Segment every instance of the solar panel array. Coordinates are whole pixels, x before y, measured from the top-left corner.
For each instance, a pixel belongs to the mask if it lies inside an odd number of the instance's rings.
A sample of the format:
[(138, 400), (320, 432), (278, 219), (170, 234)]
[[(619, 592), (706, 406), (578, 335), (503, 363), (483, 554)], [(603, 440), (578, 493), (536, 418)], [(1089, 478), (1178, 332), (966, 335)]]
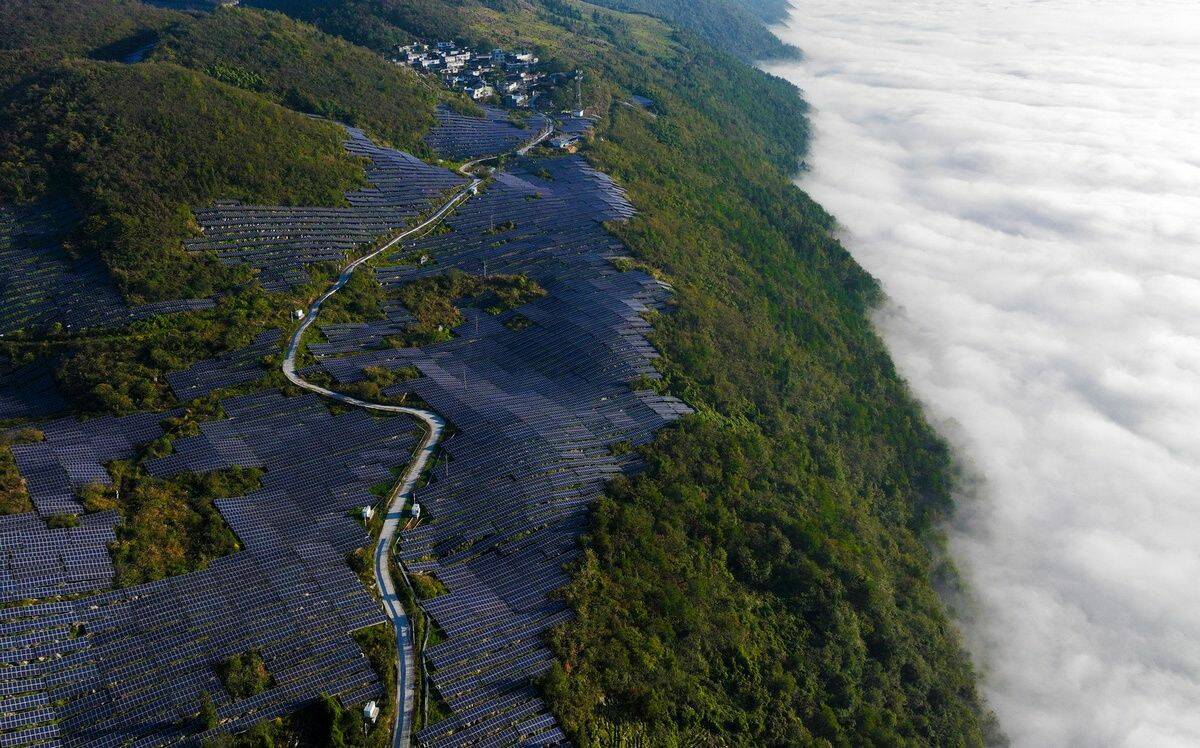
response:
[(260, 378), (267, 373), (261, 360), (273, 351), (280, 337), (280, 330), (269, 330), (259, 334), (249, 346), (200, 362), (185, 370), (168, 373), (166, 377), (176, 397), (182, 402), (205, 396), (215, 391), (248, 383)]
[(261, 506), (278, 504), (277, 496), (285, 496), (304, 516), (297, 533), (316, 533), (346, 553), (367, 541), (364, 531), (346, 515), (351, 510), (374, 502), (371, 486), (396, 479), (391, 469), (406, 466), (416, 445), (412, 420), (400, 417), (379, 418), (359, 409), (333, 416), (319, 396), (286, 397), (273, 390), (224, 399), (221, 404), (229, 418), (200, 424), (200, 434), (175, 440), (175, 454), (145, 462), (146, 469), (154, 476), (167, 477), (186, 471), (199, 473), (235, 466), (264, 468), (263, 489), (247, 499)]
[(0, 516), (0, 604), (20, 600), (77, 594), (110, 586), (114, 572), (107, 545), (115, 540), (114, 527), (119, 520), (115, 512), (100, 512), (83, 516), (76, 527), (51, 529), (35, 514)]
[[(349, 706), (384, 697), (383, 687), (349, 632), (388, 620), (346, 564), (346, 554), (364, 545), (369, 537), (349, 512), (373, 501), (372, 486), (395, 480), (394, 470), (408, 464), (416, 442), (411, 421), (401, 418), (377, 418), (360, 411), (333, 416), (318, 396), (287, 398), (273, 391), (223, 400), (226, 419), (202, 424), (197, 435), (175, 440), (173, 455), (143, 463), (148, 471), (160, 477), (240, 466), (264, 468), (263, 487), (249, 495), (215, 502), (245, 548), (194, 573), (109, 593), (114, 573), (107, 546), (115, 540), (116, 514), (85, 514), (75, 495), (87, 483), (111, 483), (105, 463), (134, 457), (140, 446), (162, 435), (161, 421), (176, 412), (79, 421), (65, 418), (42, 424), (45, 441), (13, 447), (15, 461), (38, 513), (0, 519), (0, 602), (29, 599), (43, 602), (0, 610), (0, 745), (153, 745), (201, 738), (195, 718), (203, 691), (215, 700), (224, 733), (293, 710), (322, 692), (337, 695)], [(378, 219), (378, 227), (360, 230), (360, 241), (402, 224), (463, 179), (398, 152), (376, 148), (354, 130), (347, 148), (372, 159), (372, 187), (348, 195), (349, 215)], [(183, 400), (259, 378), (261, 357), (273, 348), (279, 333), (263, 333), (246, 348), (169, 375), (170, 386)], [(255, 697), (233, 701), (216, 678), (215, 664), (247, 649), (261, 650), (275, 686)], [(0, 404), (23, 416), (49, 408), (50, 393), (40, 386), (17, 387), (14, 377), (46, 373), (36, 367), (9, 368)], [(48, 224), (65, 220), (62, 214), (37, 224), (45, 235), (41, 245), (22, 239), (21, 248), (55, 249)], [(82, 514), (78, 527), (50, 530), (43, 518), (58, 514)], [(100, 274), (87, 292), (103, 299)], [(44, 602), (63, 595), (81, 595), (76, 601)], [(345, 222), (332, 230), (340, 235), (354, 232)], [(154, 309), (191, 304), (171, 301)]]
[[(395, 385), (388, 393), (415, 392), (456, 427), (443, 446), (448, 459), (417, 496), (429, 521), (403, 534), (399, 553), (410, 571), (434, 574), (450, 591), (423, 604), (449, 638), (428, 651), (432, 681), (453, 712), (451, 717), (418, 733), (424, 746), (552, 744), (566, 740), (530, 683), (549, 668), (553, 657), (541, 640), (544, 632), (570, 615), (549, 593), (569, 582), (563, 567), (578, 554), (577, 538), (586, 526), (586, 510), (612, 476), (638, 468), (634, 456), (614, 454), (610, 446), (620, 441), (645, 442), (659, 428), (690, 410), (677, 399), (630, 388), (631, 379), (656, 376), (644, 312), (663, 307), (670, 289), (641, 272), (619, 273), (609, 260), (625, 250), (600, 224), (633, 214), (619, 187), (580, 158), (524, 160), (457, 211), (453, 232), (423, 238), (412, 247), (436, 260), (428, 265), (378, 268), (377, 277), (393, 292), (414, 279), (455, 268), (475, 274), (525, 274), (547, 289), (547, 295), (497, 317), (463, 303), (464, 320), (452, 341), (423, 348), (374, 350), (368, 341), (354, 354), (320, 359), (320, 367), (343, 383), (360, 380), (366, 366), (416, 367), (423, 376)], [(527, 324), (508, 325), (519, 315)]]
[(31, 328), (38, 329), (59, 323), (70, 329), (116, 326), (154, 315), (212, 307), (213, 301), (204, 299), (168, 301), (132, 308), (127, 306), (111, 281), (105, 266), (94, 256), (73, 259), (63, 249), (62, 240), (78, 223), (78, 215), (65, 199), (52, 199), (20, 207), (0, 206), (0, 334)]
[(398, 299), (388, 299), (383, 302), (384, 320), (362, 323), (344, 323), (323, 325), (319, 328), (326, 339), (324, 343), (311, 343), (308, 348), (314, 355), (323, 356), (340, 355), (358, 350), (365, 346), (380, 346), (388, 336), (400, 334), (415, 320)]
[(45, 435), (44, 441), (13, 446), (12, 450), (18, 470), (24, 478), (32, 501), (38, 513), (43, 516), (81, 513), (83, 508), (76, 498), (77, 490), (89, 484), (111, 485), (111, 479), (105, 467), (109, 461), (133, 458), (138, 447), (162, 436), (160, 421), (173, 414), (142, 413), (118, 418), (108, 417), (79, 421), (73, 418), (63, 418), (37, 426)]
[[(546, 288), (548, 295), (495, 317), (467, 304), (455, 340), (421, 349), (383, 349), (380, 341), (413, 321), (403, 307), (391, 301), (382, 322), (324, 326), (327, 342), (311, 347), (323, 368), (341, 382), (358, 381), (366, 366), (415, 367), (422, 376), (393, 386), (389, 393), (415, 392), (457, 428), (442, 447), (448, 459), (416, 497), (427, 509), (425, 523), (405, 534), (399, 553), (410, 571), (434, 574), (449, 590), (424, 605), (449, 637), (426, 652), (432, 679), (453, 715), (417, 735), (424, 746), (554, 745), (567, 740), (530, 683), (553, 661), (541, 637), (571, 614), (547, 594), (569, 581), (563, 566), (576, 557), (588, 507), (612, 476), (638, 468), (636, 457), (609, 449), (617, 441), (645, 442), (655, 430), (690, 411), (678, 400), (628, 386), (635, 377), (656, 377), (644, 313), (664, 306), (670, 288), (640, 272), (619, 273), (609, 260), (625, 250), (600, 224), (630, 217), (633, 210), (616, 184), (578, 158), (523, 160), (457, 211), (452, 232), (427, 236), (407, 248), (434, 257), (434, 263), (377, 268), (377, 277), (392, 292), (414, 279), (456, 268), (475, 274), (525, 274)], [(48, 529), (42, 517), (83, 511), (74, 495), (85, 483), (109, 483), (105, 462), (133, 457), (138, 447), (160, 436), (165, 413), (79, 421), (67, 418), (44, 423), (45, 441), (12, 448), (38, 514), (0, 518), (0, 602), (37, 597), (43, 602), (0, 608), (0, 745), (156, 745), (196, 737), (200, 693), (211, 694), (227, 732), (293, 710), (319, 693), (335, 693), (348, 705), (383, 697), (382, 686), (347, 632), (387, 620), (344, 561), (368, 537), (348, 512), (374, 500), (369, 490), (408, 462), (416, 443), (411, 421), (352, 411), (333, 416), (321, 398), (268, 391), (223, 399), (224, 419), (202, 423), (196, 435), (174, 440), (174, 454), (143, 463), (158, 477), (239, 466), (263, 468), (263, 487), (249, 495), (215, 502), (245, 548), (195, 573), (105, 593), (114, 573), (105, 548), (115, 538), (113, 513), (84, 514), (77, 528)], [(373, 187), (348, 195), (352, 208), (309, 210), (221, 206), (207, 213), (205, 244), (229, 262), (249, 262), (282, 286), (295, 279), (305, 261), (339, 258), (344, 250), (401, 224), (461, 178), (369, 143), (360, 131), (350, 130), (349, 149), (370, 157)], [(267, 332), (246, 348), (169, 376), (181, 400), (254, 380), (277, 336)], [(216, 678), (215, 663), (251, 648), (262, 652), (276, 685), (258, 696), (233, 701)], [(507, 150), (515, 142), (491, 111), (484, 132), (460, 133), (480, 151)], [(0, 406), (30, 414), (50, 400), (38, 385), (23, 392), (4, 386)]]
[(482, 107), (485, 116), (479, 117), (460, 114), (443, 105), (438, 108), (437, 115), (438, 124), (426, 135), (425, 142), (438, 153), (454, 159), (466, 159), (502, 153), (512, 150), (538, 134), (549, 123), (544, 115), (536, 113), (530, 114), (524, 124), (518, 124), (511, 119), (508, 110), (488, 106)]
[(560, 116), (557, 129), (562, 133), (568, 135), (583, 135), (593, 128), (597, 118), (582, 116), (571, 114)]
[(28, 327), (42, 327), (58, 322), (78, 328), (89, 319), (105, 319), (124, 313), (125, 305), (112, 285), (102, 264), (94, 257), (72, 260), (62, 248), (62, 239), (78, 222), (78, 217), (66, 200), (52, 200), (18, 208), (0, 207), (0, 331), (5, 333)]
[(342, 260), (353, 248), (406, 225), (408, 220), (435, 204), (441, 196), (466, 180), (451, 171), (431, 166), (404, 152), (374, 145), (361, 129), (348, 128), (347, 151), (370, 161), (365, 172), (371, 186), (345, 194), (349, 207), (248, 206), (226, 201), (196, 212), (204, 234), (186, 243), (191, 251), (214, 251), (226, 264), (249, 264), (259, 270), (259, 277), (264, 287), (275, 292), (308, 281), (303, 266), (314, 262)]
[[(292, 711), (319, 693), (339, 694), (349, 704), (383, 696), (383, 689), (367, 659), (346, 633), (386, 619), (346, 565), (341, 554), (327, 544), (313, 542), (292, 547), (248, 545), (248, 550), (217, 560), (203, 571), (82, 599), (0, 609), (0, 739), (6, 747), (44, 742), (51, 745), (134, 746), (160, 745), (185, 739), (195, 742), (214, 733), (230, 731)], [(259, 695), (233, 701), (219, 681), (214, 665), (229, 657), (252, 649), (260, 652), (275, 684)], [(203, 692), (208, 692), (223, 723), (219, 729), (197, 735), (197, 714)], [(234, 530), (243, 529), (235, 515)]]
[(67, 404), (54, 381), (55, 358), (42, 358), (26, 365), (13, 365), (11, 361), (0, 357), (0, 420), (7, 419), (41, 417), (67, 409)]
[[(204, 738), (195, 719), (202, 691), (214, 699), (225, 733), (292, 711), (321, 693), (337, 694), (347, 706), (385, 697), (381, 683), (349, 632), (388, 620), (346, 563), (346, 554), (365, 545), (369, 537), (349, 512), (375, 500), (370, 490), (409, 462), (417, 442), (411, 420), (352, 411), (333, 416), (319, 396), (286, 397), (274, 390), (223, 399), (224, 419), (202, 423), (197, 435), (176, 439), (174, 454), (142, 463), (148, 472), (159, 477), (239, 466), (263, 467), (263, 486), (249, 495), (214, 502), (244, 548), (194, 573), (69, 601), (0, 609), (0, 745), (153, 745)], [(106, 546), (114, 540), (115, 513), (82, 514), (78, 527), (52, 530), (35, 514), (0, 517), (0, 602), (94, 592), (111, 587), (113, 570)], [(159, 422), (171, 413), (76, 421), (67, 418), (41, 425), (46, 441), (13, 448), (40, 513), (82, 512), (71, 496), (78, 484), (107, 480), (104, 462), (133, 456), (135, 447), (162, 434)], [(275, 685), (260, 695), (234, 701), (216, 676), (216, 663), (252, 648), (261, 652)]]

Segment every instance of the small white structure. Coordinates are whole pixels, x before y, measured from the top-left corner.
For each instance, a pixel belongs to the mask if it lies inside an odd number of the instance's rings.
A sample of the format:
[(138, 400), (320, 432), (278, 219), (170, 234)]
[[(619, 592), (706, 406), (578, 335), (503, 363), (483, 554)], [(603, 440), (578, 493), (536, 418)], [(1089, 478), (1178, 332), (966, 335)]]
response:
[(421, 513), (421, 505), (418, 503), (414, 503), (412, 507), (411, 513), (413, 518), (419, 518)]
[(296, 309), (293, 316), (295, 320), (302, 320), (305, 315), (304, 310), (300, 309)]
[(372, 723), (375, 723), (378, 717), (380, 711), (376, 701), (373, 700), (366, 703), (363, 710), (364, 718), (368, 720)]
[(364, 506), (362, 509), (362, 515), (364, 522), (369, 522), (373, 517), (376, 511), (370, 506)]
[(579, 145), (580, 139), (578, 135), (563, 135), (556, 137), (551, 140), (551, 145), (555, 148), (563, 150), (569, 150)]
[(463, 91), (476, 100), (480, 100), (485, 99), (494, 95), (495, 91), (493, 87), (489, 85), (479, 85), (481, 86), (468, 87)]

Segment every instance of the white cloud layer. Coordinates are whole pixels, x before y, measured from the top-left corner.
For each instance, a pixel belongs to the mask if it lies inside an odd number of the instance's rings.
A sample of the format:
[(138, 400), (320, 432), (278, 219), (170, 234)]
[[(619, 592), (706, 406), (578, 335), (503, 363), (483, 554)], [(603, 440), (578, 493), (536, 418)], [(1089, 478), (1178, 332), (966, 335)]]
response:
[(789, 24), (776, 32), (806, 51), (806, 62), (769, 68), (800, 85), (815, 108), (812, 168), (801, 184), (843, 222), (850, 251), (884, 283), (892, 301), (878, 322), (904, 374), (982, 481), (976, 494), (963, 497), (951, 544), (976, 599), (966, 634), (985, 677), (985, 693), (1016, 746), (1200, 746), (1200, 4), (1186, 0), (799, 0)]

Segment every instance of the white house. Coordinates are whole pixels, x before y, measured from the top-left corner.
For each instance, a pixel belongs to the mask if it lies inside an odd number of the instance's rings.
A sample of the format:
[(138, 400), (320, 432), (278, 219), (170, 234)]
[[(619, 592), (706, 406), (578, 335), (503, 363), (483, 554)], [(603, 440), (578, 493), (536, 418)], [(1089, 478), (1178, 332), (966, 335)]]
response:
[(480, 85), (482, 86), (469, 87), (465, 89), (466, 93), (476, 100), (486, 99), (492, 96), (495, 92), (492, 86), (488, 85)]

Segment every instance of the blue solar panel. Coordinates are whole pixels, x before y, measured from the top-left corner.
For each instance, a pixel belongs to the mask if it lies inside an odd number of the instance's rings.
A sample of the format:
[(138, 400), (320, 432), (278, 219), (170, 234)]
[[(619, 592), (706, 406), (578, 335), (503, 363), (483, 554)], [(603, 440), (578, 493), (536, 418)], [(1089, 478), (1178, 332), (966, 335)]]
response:
[(508, 110), (487, 106), (483, 107), (483, 117), (460, 114), (442, 105), (437, 112), (438, 123), (425, 138), (426, 143), (438, 153), (457, 159), (471, 158), (502, 153), (513, 149), (537, 135), (549, 122), (544, 115), (533, 113), (525, 123), (518, 124), (511, 119)]
[(66, 254), (61, 240), (78, 225), (79, 217), (66, 198), (55, 197), (19, 207), (0, 206), (0, 334), (22, 329), (41, 329), (59, 322), (69, 329), (115, 326), (150, 316), (213, 306), (212, 300), (174, 300), (133, 308), (128, 307), (112, 283), (102, 262), (95, 256), (76, 258)]
[[(620, 272), (617, 259), (626, 250), (602, 225), (634, 214), (620, 187), (577, 157), (519, 160), (452, 216), (453, 231), (417, 240), (410, 249), (433, 257), (433, 263), (380, 267), (376, 276), (390, 293), (414, 280), (455, 268), (474, 274), (527, 274), (547, 295), (496, 315), (462, 302), (463, 322), (448, 342), (417, 349), (383, 348), (381, 341), (414, 321), (402, 306), (390, 302), (381, 323), (326, 326), (327, 343), (311, 347), (321, 369), (343, 383), (360, 381), (367, 366), (414, 367), (421, 375), (388, 391), (416, 394), (455, 425), (442, 462), (416, 497), (426, 509), (423, 523), (404, 534), (399, 554), (411, 570), (435, 575), (449, 590), (424, 605), (449, 638), (428, 651), (431, 680), (452, 708), (452, 716), (417, 736), (426, 745), (552, 745), (566, 740), (529, 683), (551, 665), (542, 635), (571, 614), (548, 594), (568, 581), (564, 566), (576, 558), (588, 507), (611, 477), (637, 469), (637, 457), (610, 449), (617, 442), (641, 443), (690, 409), (677, 399), (630, 387), (636, 378), (657, 378), (646, 313), (665, 310), (670, 287), (640, 271)], [(68, 602), (0, 610), (0, 635), (12, 642), (0, 678), (0, 694), (12, 703), (11, 734), (54, 729), (47, 742), (141, 745), (196, 738), (183, 718), (195, 712), (202, 690), (213, 696), (226, 732), (292, 709), (323, 691), (356, 701), (382, 697), (381, 685), (347, 632), (387, 620), (344, 561), (368, 537), (349, 511), (375, 500), (370, 490), (408, 462), (416, 442), (411, 421), (354, 411), (333, 415), (322, 398), (266, 391), (224, 399), (224, 419), (202, 423), (197, 434), (175, 439), (173, 454), (143, 463), (158, 478), (239, 466), (264, 469), (261, 490), (216, 502), (244, 549), (192, 574), (95, 594), (110, 585), (114, 515), (85, 515), (79, 527), (51, 531), (37, 515), (0, 518), (0, 600), (90, 593)], [(221, 205), (201, 214), (207, 231), (194, 249), (214, 249), (225, 261), (252, 263), (270, 284), (294, 281), (303, 261), (339, 258), (351, 245), (400, 225), (462, 179), (375, 144), (352, 129), (348, 148), (370, 159), (372, 187), (348, 195), (349, 208), (300, 210)], [(166, 414), (44, 422), (45, 442), (14, 447), (14, 457), (40, 515), (81, 511), (74, 494), (83, 483), (108, 481), (105, 462), (132, 457), (139, 446), (160, 436)], [(268, 333), (248, 347), (171, 375), (170, 384), (182, 399), (252, 381), (263, 373), (259, 361), (277, 339)], [(261, 695), (236, 701), (223, 692), (213, 663), (251, 648), (261, 651), (277, 684)], [(486, 119), (437, 136), (503, 150), (520, 129), (491, 112)]]
[[(407, 321), (393, 317), (314, 350), (323, 370), (341, 382), (359, 382), (366, 367), (415, 367), (422, 376), (396, 385), (388, 393), (412, 392), (455, 425), (455, 435), (443, 447), (451, 459), (418, 494), (428, 521), (404, 533), (400, 554), (410, 569), (434, 574), (450, 591), (422, 604), (450, 638), (430, 652), (431, 678), (455, 716), (417, 735), (427, 745), (511, 744), (520, 738), (552, 745), (560, 735), (539, 699), (511, 699), (552, 661), (539, 635), (569, 614), (547, 594), (569, 581), (563, 567), (576, 557), (587, 508), (611, 477), (638, 467), (634, 456), (613, 454), (609, 447), (618, 441), (645, 442), (658, 428), (691, 411), (675, 398), (630, 388), (632, 380), (657, 377), (645, 313), (663, 310), (671, 289), (642, 271), (621, 272), (613, 261), (625, 251), (602, 224), (633, 215), (622, 189), (579, 157), (522, 160), (456, 211), (450, 232), (419, 239), (410, 248), (433, 259), (433, 263), (379, 268), (376, 276), (393, 294), (411, 281), (456, 269), (475, 274), (525, 274), (547, 290), (546, 296), (495, 316), (464, 303), (463, 320), (451, 341), (415, 350), (380, 347), (378, 331)], [(506, 325), (518, 314), (527, 324)]]
[(366, 175), (371, 186), (345, 194), (349, 207), (334, 208), (249, 206), (225, 201), (196, 212), (205, 233), (186, 244), (192, 251), (213, 251), (227, 264), (248, 264), (258, 269), (261, 282), (269, 290), (281, 290), (307, 281), (304, 265), (324, 261), (340, 261), (358, 246), (406, 225), (407, 221), (440, 200), (447, 191), (461, 185), (466, 179), (448, 170), (431, 166), (406, 153), (374, 144), (361, 129), (348, 128), (347, 151), (368, 160)]

